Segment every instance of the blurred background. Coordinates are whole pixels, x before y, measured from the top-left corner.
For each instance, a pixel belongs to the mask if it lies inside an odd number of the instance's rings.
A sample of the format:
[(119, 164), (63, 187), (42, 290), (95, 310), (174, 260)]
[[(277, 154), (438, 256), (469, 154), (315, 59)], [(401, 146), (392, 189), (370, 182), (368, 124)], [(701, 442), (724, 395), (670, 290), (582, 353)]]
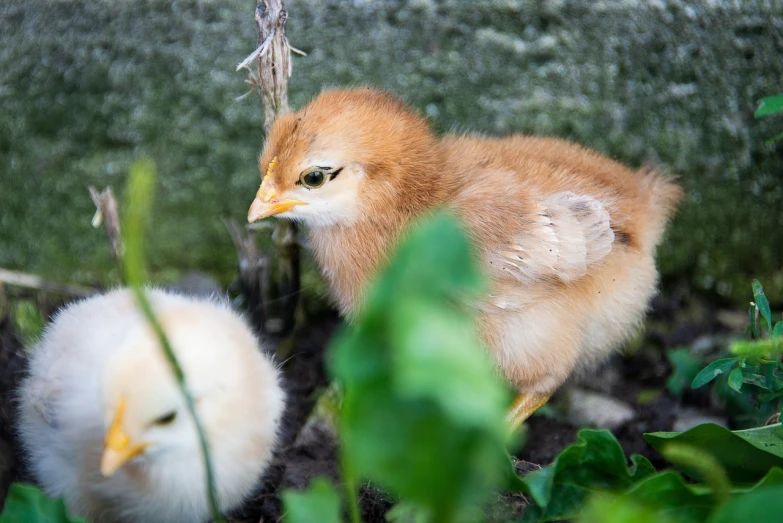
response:
[[(752, 278), (761, 280), (778, 319), (783, 302), (783, 144), (765, 143), (783, 131), (783, 116), (753, 118), (760, 98), (783, 93), (783, 1), (673, 0), (287, 0), (289, 42), (308, 56), (293, 56), (293, 74), (289, 81), (290, 106), (297, 109), (326, 86), (375, 85), (394, 91), (427, 117), (439, 132), (475, 131), (498, 136), (516, 132), (563, 137), (596, 149), (634, 167), (648, 165), (677, 175), (687, 194), (658, 254), (662, 283), (644, 331), (616, 358), (577, 389), (570, 389), (529, 421), (529, 439), (519, 457), (534, 464), (549, 464), (583, 425), (611, 428), (626, 452), (642, 452), (661, 467), (664, 463), (640, 438), (643, 431), (686, 429), (706, 421), (737, 428), (762, 425), (780, 410), (783, 400), (759, 406), (745, 386), (742, 395), (732, 392), (724, 375), (711, 386), (692, 391), (691, 380), (705, 364), (726, 354), (730, 342), (746, 335)], [(254, 94), (238, 99), (248, 91), (247, 74), (234, 69), (256, 47), (255, 0), (1, 0), (0, 5), (0, 270), (19, 271), (63, 284), (103, 287), (121, 283), (104, 232), (90, 224), (96, 209), (86, 188), (113, 186), (121, 204), (129, 167), (138, 157), (152, 157), (159, 168), (155, 210), (146, 248), (152, 281), (200, 292), (223, 291), (237, 280), (237, 254), (223, 217), (243, 222), (260, 180), (256, 162), (264, 141), (261, 100)], [(336, 442), (311, 428), (309, 413), (327, 383), (322, 354), (340, 320), (324, 298), (325, 287), (311, 260), (303, 253), (302, 296), (307, 307), (299, 310), (295, 335), (271, 342), (284, 371), (290, 400), (282, 439), (293, 443), (280, 452), (257, 497), (238, 521), (279, 520), (278, 489), (303, 488), (314, 474), (337, 476)], [(72, 296), (3, 284), (0, 277), (0, 501), (9, 480), (26, 478), (13, 449), (13, 393), (25, 367), (25, 347), (33, 343), (54, 309)], [(382, 521), (389, 503), (366, 488), (361, 497), (365, 521)], [(257, 238), (274, 262), (276, 251), (266, 231)]]
[[(290, 0), (288, 40), (309, 56), (295, 56), (289, 87), (291, 107), (298, 108), (324, 87), (369, 84), (389, 88), (429, 117), (438, 131), (477, 131), (492, 135), (520, 132), (564, 137), (597, 149), (633, 166), (648, 164), (678, 174), (688, 193), (658, 259), (666, 282), (726, 306), (748, 302), (750, 278), (759, 277), (773, 302), (783, 303), (783, 152), (764, 143), (783, 128), (780, 118), (753, 119), (759, 98), (783, 91), (783, 3), (776, 1), (579, 1)], [(131, 160), (149, 154), (160, 170), (155, 221), (148, 252), (156, 281), (172, 281), (191, 268), (206, 272), (225, 284), (235, 277), (236, 257), (221, 216), (243, 219), (260, 179), (255, 160), (263, 144), (261, 103), (255, 95), (236, 101), (246, 90), (245, 75), (234, 68), (256, 45), (252, 0), (3, 1), (0, 12), (0, 267), (34, 273), (57, 281), (99, 284), (118, 280), (102, 231), (90, 227), (94, 207), (85, 187), (112, 185), (120, 196)], [(306, 287), (319, 288), (317, 275), (308, 270)]]

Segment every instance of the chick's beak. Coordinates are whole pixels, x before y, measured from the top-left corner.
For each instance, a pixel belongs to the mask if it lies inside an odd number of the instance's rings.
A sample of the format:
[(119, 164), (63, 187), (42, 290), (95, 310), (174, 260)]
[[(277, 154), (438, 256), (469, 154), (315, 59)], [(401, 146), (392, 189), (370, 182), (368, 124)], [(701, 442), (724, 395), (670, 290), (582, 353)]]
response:
[(307, 203), (300, 200), (291, 199), (279, 201), (276, 189), (271, 182), (271, 175), (277, 162), (277, 157), (275, 157), (270, 164), (266, 174), (263, 179), (260, 187), (248, 211), (248, 222), (251, 223), (264, 218), (285, 212), (298, 205), (304, 205)]
[(110, 476), (114, 473), (128, 461), (142, 452), (150, 445), (146, 443), (135, 444), (131, 439), (123, 430), (123, 424), (125, 404), (124, 400), (120, 400), (118, 407), (111, 424), (105, 436), (104, 447), (100, 465), (101, 473), (106, 477)]
[(298, 200), (290, 200), (266, 202), (257, 196), (253, 201), (248, 212), (248, 222), (252, 223), (261, 219), (285, 212), (298, 205), (304, 205), (305, 202)]

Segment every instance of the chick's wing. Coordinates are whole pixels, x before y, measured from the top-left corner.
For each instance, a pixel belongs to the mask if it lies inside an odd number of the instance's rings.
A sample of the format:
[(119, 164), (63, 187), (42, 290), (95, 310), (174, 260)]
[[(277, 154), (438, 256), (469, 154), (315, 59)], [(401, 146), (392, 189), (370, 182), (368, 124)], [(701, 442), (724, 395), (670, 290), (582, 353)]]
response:
[(596, 264), (611, 252), (614, 234), (610, 226), (610, 216), (603, 204), (595, 198), (575, 194), (571, 192), (559, 192), (538, 202), (533, 213), (529, 217), (529, 225), (512, 236), (509, 242), (494, 251), (491, 256), (492, 262), (503, 269), (506, 274), (523, 282), (530, 283), (538, 280), (556, 278), (566, 282), (575, 280), (585, 275), (592, 265)]

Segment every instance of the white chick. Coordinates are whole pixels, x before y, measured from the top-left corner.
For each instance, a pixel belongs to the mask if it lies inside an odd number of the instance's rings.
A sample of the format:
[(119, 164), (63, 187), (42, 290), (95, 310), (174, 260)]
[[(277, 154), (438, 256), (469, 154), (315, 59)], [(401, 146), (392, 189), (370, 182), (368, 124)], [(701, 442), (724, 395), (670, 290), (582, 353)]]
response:
[[(94, 522), (198, 522), (209, 518), (206, 474), (196, 428), (154, 334), (142, 316), (129, 290), (117, 290), (76, 303), (60, 311), (31, 355), (30, 372), (20, 388), (20, 435), (35, 477), (49, 496), (64, 497), (70, 512)], [(152, 290), (147, 294), (182, 366), (210, 445), (218, 499), (223, 513), (240, 505), (256, 486), (271, 457), (284, 404), (276, 366), (259, 350), (259, 342), (245, 323), (225, 304)]]

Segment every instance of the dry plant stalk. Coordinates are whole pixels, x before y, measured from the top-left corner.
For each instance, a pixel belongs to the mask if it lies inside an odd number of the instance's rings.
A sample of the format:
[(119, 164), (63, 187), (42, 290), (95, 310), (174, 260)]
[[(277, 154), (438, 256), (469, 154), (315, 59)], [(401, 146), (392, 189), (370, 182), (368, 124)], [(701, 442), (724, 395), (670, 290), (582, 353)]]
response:
[(79, 297), (85, 297), (94, 294), (97, 290), (88, 287), (77, 285), (60, 283), (47, 280), (37, 275), (0, 268), (0, 286), (5, 284), (47, 292), (52, 292), (62, 294), (67, 294)]
[[(258, 33), (257, 48), (236, 69), (248, 69), (248, 83), (251, 88), (250, 92), (255, 92), (262, 98), (264, 107), (264, 128), (267, 133), (276, 118), (288, 111), (288, 101), (287, 82), (292, 70), (291, 63), (291, 50), (304, 54), (290, 46), (285, 34), (285, 26), (288, 16), (283, 0), (258, 0), (254, 14), (254, 18)], [(296, 225), (292, 222), (279, 220), (272, 237), (278, 249), (279, 259), (278, 289), (281, 303), (282, 332), (287, 333), (293, 329), (295, 322), (295, 315), (300, 289), (300, 264)], [(251, 65), (256, 60), (255, 72)], [(268, 307), (263, 306), (262, 310), (268, 311)]]
[(266, 315), (265, 305), (269, 298), (263, 292), (267, 289), (268, 273), (268, 257), (262, 254), (258, 249), (255, 234), (250, 233), (233, 218), (223, 218), (223, 222), (229, 233), (238, 256), (239, 271), (241, 284), (247, 299), (247, 306), (249, 315), (262, 330), (268, 330), (264, 322)]
[(112, 188), (109, 186), (100, 193), (92, 186), (88, 187), (91, 198), (97, 209), (92, 224), (97, 228), (102, 222), (110, 245), (111, 256), (117, 266), (118, 270), (122, 273), (122, 242), (120, 222), (117, 203)]

